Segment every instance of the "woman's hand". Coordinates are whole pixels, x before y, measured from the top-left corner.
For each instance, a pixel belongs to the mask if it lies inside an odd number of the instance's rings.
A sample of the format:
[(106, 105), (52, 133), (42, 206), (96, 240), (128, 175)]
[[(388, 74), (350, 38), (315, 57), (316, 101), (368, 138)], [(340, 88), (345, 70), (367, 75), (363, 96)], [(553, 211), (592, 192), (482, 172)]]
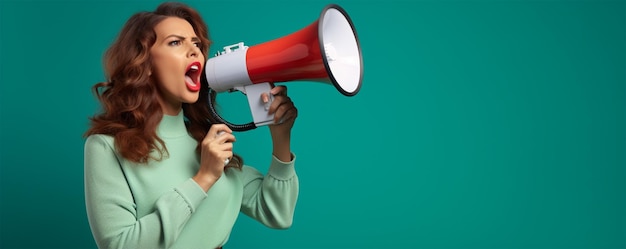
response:
[(233, 156), (233, 142), (235, 142), (235, 138), (230, 128), (223, 124), (213, 124), (201, 144), (201, 149), (200, 168), (197, 173), (193, 178), (206, 192), (221, 176), (227, 163)]
[[(294, 104), (287, 95), (287, 88), (284, 86), (276, 86), (271, 89), (270, 94), (272, 94), (274, 99), (269, 108), (269, 114), (274, 114), (274, 124), (270, 125), (269, 127), (273, 143), (273, 154), (280, 160), (286, 162), (291, 161), (290, 138), (291, 134), (291, 130), (294, 124), (298, 114), (298, 111)], [(265, 102), (269, 102), (269, 96), (265, 93), (263, 93), (261, 98)]]

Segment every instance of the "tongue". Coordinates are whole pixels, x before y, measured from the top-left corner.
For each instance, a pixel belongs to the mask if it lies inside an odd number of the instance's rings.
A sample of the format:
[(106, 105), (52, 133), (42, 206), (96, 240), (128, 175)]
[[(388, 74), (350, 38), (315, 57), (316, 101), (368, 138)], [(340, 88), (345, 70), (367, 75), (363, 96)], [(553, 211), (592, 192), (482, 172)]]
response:
[(194, 91), (194, 92), (199, 90), (200, 89), (200, 85), (195, 83), (187, 74), (185, 77), (185, 79), (186, 85), (189, 91)]

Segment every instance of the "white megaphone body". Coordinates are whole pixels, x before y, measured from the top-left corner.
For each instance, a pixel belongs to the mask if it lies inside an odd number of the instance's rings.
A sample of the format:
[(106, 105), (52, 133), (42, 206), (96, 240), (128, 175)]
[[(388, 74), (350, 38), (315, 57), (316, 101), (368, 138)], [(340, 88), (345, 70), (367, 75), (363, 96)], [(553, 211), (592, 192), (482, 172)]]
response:
[[(354, 96), (360, 90), (363, 71), (361, 52), (357, 36), (352, 22), (344, 9), (333, 3), (324, 8), (318, 20), (299, 31), (272, 41), (249, 47), (242, 42), (224, 47), (224, 51), (218, 52), (215, 57), (208, 59), (205, 65), (205, 75), (210, 90), (221, 92), (241, 91), (247, 96), (254, 122), (247, 125), (252, 127), (243, 128), (226, 122), (234, 130), (248, 130), (264, 125), (273, 124), (273, 115), (268, 114), (269, 103), (265, 104), (261, 99), (261, 93), (269, 93), (273, 83), (302, 80), (320, 82), (334, 85), (339, 92), (346, 96)], [(209, 103), (211, 110), (218, 120), (222, 120), (215, 111), (213, 103)]]

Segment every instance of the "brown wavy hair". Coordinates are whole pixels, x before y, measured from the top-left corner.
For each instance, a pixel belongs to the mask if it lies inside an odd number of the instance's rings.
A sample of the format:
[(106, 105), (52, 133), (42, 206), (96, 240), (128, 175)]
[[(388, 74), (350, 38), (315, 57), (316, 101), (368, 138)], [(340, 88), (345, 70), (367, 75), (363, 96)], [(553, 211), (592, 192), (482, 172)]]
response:
[[(150, 50), (156, 40), (155, 26), (168, 17), (178, 17), (186, 20), (190, 23), (200, 40), (202, 53), (206, 59), (211, 42), (209, 38), (207, 26), (197, 11), (182, 3), (168, 2), (159, 5), (154, 12), (139, 12), (130, 17), (123, 27), (114, 43), (107, 50), (104, 55), (103, 62), (107, 81), (98, 83), (93, 86), (92, 90), (102, 105), (102, 112), (90, 118), (90, 127), (84, 135), (85, 137), (95, 134), (106, 134), (114, 137), (116, 150), (126, 159), (138, 163), (146, 163), (151, 159), (159, 161), (167, 151), (164, 141), (156, 135), (156, 130), (163, 117), (163, 111), (157, 99), (158, 93), (155, 80), (150, 76), (152, 61)], [(215, 101), (216, 93), (208, 94), (208, 86), (204, 82), (199, 93), (199, 100), (191, 104), (183, 103), (183, 111), (187, 120), (186, 124), (188, 132), (198, 143), (197, 150), (199, 154), (200, 146), (212, 123), (218, 123), (210, 113), (208, 105), (208, 97)], [(241, 168), (243, 164), (241, 156), (235, 155), (227, 167)], [(157, 151), (160, 156), (150, 156), (151, 151)]]

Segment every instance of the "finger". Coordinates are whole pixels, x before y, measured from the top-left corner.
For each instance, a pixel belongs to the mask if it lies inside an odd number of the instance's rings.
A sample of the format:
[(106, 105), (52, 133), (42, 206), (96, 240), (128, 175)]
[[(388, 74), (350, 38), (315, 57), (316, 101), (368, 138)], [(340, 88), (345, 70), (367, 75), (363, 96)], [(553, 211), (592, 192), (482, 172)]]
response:
[(269, 108), (268, 111), (269, 114), (272, 114), (276, 112), (280, 106), (287, 105), (293, 105), (290, 98), (286, 96), (282, 96), (278, 95), (280, 96), (275, 96), (274, 99)]
[(227, 125), (223, 124), (212, 124), (208, 132), (206, 137), (210, 137), (212, 138), (216, 137), (222, 133), (224, 132), (227, 133), (232, 133), (232, 131)]
[(214, 155), (211, 157), (215, 157), (225, 159), (219, 155), (223, 154), (225, 152), (229, 152), (229, 150), (232, 154), (233, 146), (233, 142), (219, 141), (215, 139), (211, 141), (203, 141), (202, 146), (203, 156), (205, 152), (209, 154), (206, 155)]
[(272, 95), (276, 96), (280, 95), (282, 96), (286, 96), (287, 94), (287, 87), (283, 85), (279, 86), (277, 86), (271, 89), (270, 92)]
[(216, 145), (212, 148), (211, 155), (215, 155), (211, 158), (216, 161), (222, 163), (227, 159), (232, 159), (233, 155), (233, 150), (232, 143), (224, 143), (226, 144), (222, 144)]
[(225, 152), (231, 152), (232, 154), (233, 147), (233, 143), (223, 143), (221, 144), (215, 145), (214, 150), (219, 153), (217, 154), (222, 154)]
[(274, 122), (278, 124), (281, 123), (290, 118), (290, 116), (289, 116), (293, 111), (295, 109), (295, 105), (294, 107), (292, 102), (288, 104), (284, 104), (278, 107), (275, 114), (274, 118)]
[(224, 126), (223, 130), (218, 126), (212, 126), (212, 127), (209, 131), (205, 137), (202, 142), (202, 147), (210, 148), (220, 144), (223, 144), (229, 142), (233, 142), (236, 140), (230, 129), (228, 127)]
[(297, 108), (294, 106), (287, 111), (284, 116), (284, 121), (291, 120), (297, 118), (298, 112)]
[(235, 136), (231, 133), (224, 132), (221, 134), (217, 134), (212, 141), (214, 143), (218, 144), (231, 143), (236, 141), (236, 140)]
[(224, 151), (222, 154), (222, 157), (225, 159), (229, 158), (229, 159), (233, 157), (234, 153), (233, 154), (232, 150), (226, 150), (228, 151)]
[(220, 144), (232, 142), (235, 142), (236, 140), (235, 135), (226, 131), (223, 130), (218, 132), (212, 138), (210, 134), (207, 134), (207, 138), (211, 143)]
[(265, 103), (269, 102), (270, 98), (268, 93), (264, 92), (261, 94), (261, 98), (263, 102), (264, 103)]

